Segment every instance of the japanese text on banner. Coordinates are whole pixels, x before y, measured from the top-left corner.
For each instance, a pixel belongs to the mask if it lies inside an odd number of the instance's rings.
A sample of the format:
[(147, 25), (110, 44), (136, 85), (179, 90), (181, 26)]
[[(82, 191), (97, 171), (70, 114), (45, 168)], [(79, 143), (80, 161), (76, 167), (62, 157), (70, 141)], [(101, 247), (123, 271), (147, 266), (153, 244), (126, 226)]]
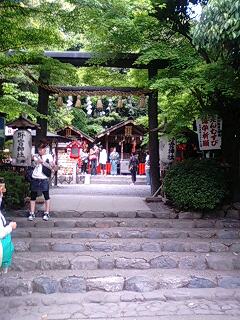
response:
[(222, 120), (216, 115), (217, 116), (213, 116), (206, 119), (200, 119), (196, 121), (197, 127), (199, 146), (200, 150), (212, 150), (221, 149), (221, 145), (222, 125)]

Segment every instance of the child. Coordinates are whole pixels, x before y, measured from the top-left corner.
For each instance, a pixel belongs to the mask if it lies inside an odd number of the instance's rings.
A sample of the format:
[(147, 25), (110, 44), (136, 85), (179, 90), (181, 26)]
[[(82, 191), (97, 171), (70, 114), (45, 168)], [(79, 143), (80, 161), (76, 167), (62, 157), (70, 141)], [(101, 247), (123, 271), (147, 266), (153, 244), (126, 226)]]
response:
[[(3, 269), (3, 273), (7, 273), (8, 269), (11, 265), (14, 248), (11, 238), (11, 234), (12, 230), (16, 229), (17, 225), (16, 222), (10, 222), (7, 226), (6, 220), (1, 211), (0, 209), (0, 269), (1, 267)], [(0, 190), (0, 207), (1, 209), (1, 207), (3, 192), (5, 192), (4, 188), (1, 185)]]

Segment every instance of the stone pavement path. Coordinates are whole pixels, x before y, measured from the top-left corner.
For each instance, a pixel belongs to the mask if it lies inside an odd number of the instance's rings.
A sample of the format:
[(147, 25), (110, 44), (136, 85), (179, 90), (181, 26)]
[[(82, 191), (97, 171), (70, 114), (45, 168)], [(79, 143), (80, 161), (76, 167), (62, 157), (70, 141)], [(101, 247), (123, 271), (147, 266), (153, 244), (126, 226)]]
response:
[[(17, 221), (18, 229), (12, 234), (16, 250), (11, 271), (6, 275), (0, 276), (0, 320), (68, 320), (72, 319), (155, 320), (171, 320), (175, 319), (190, 320), (235, 320), (240, 318), (240, 221), (230, 219), (202, 218), (201, 214), (191, 213), (177, 213), (160, 203), (151, 210), (144, 201), (143, 195), (148, 196), (149, 191), (146, 186), (119, 186), (115, 186), (112, 194), (107, 194), (111, 191), (102, 185), (86, 189), (76, 186), (53, 189), (51, 191), (55, 208), (49, 221), (45, 222), (39, 217), (33, 222), (26, 221), (25, 211), (9, 212), (9, 215)], [(88, 201), (89, 207), (83, 203)], [(86, 190), (90, 193), (87, 197)]]

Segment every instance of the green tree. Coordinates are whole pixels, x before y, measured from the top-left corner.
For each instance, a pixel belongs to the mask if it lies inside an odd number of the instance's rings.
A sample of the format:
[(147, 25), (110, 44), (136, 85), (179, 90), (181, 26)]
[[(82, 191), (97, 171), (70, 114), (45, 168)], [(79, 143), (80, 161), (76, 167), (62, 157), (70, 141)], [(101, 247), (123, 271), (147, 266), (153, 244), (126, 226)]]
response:
[[(170, 65), (167, 69), (159, 71), (157, 79), (149, 83), (151, 87), (159, 90), (159, 102), (160, 121), (167, 119), (174, 131), (190, 125), (192, 121), (203, 114), (218, 112), (224, 119), (223, 143), (223, 151), (231, 165), (236, 168), (238, 160), (233, 149), (240, 150), (237, 141), (238, 134), (239, 84), (238, 64), (239, 52), (239, 21), (238, 17), (239, 11), (239, 1), (231, 2), (227, 0), (223, 1), (194, 1), (156, 0), (140, 1), (116, 0), (96, 1), (88, 1), (89, 6), (84, 12), (88, 15), (83, 28), (86, 46), (101, 54), (102, 60), (110, 55), (116, 56), (120, 51), (131, 52), (136, 52), (140, 54), (139, 62), (145, 63), (157, 58), (165, 58), (171, 61)], [(193, 12), (195, 4), (206, 5), (203, 15), (199, 22), (194, 17)], [(229, 149), (229, 141), (234, 141), (233, 146)], [(83, 1), (84, 5), (79, 7), (80, 12), (87, 3)]]
[(74, 68), (67, 65), (63, 65), (59, 62), (48, 58), (43, 55), (43, 49), (65, 49), (73, 43), (68, 34), (72, 27), (72, 23), (71, 18), (68, 14), (70, 9), (66, 4), (60, 1), (47, 1), (39, 0), (31, 1), (27, 0), (19, 1), (14, 1), (9, 0), (0, 2), (0, 89), (0, 106), (1, 111), (6, 112), (9, 120), (18, 116), (22, 113), (27, 113), (32, 119), (41, 116), (36, 110), (37, 100), (33, 95), (38, 93), (36, 84), (30, 86), (28, 82), (31, 82), (26, 74), (26, 70), (32, 74), (37, 80), (40, 72), (44, 70), (50, 71), (52, 75), (51, 79), (52, 83), (56, 83), (65, 78), (65, 83), (74, 83), (76, 80)]
[(230, 64), (234, 69), (238, 69), (240, 65), (239, 51), (240, 49), (240, 1), (222, 0), (211, 0), (203, 10), (199, 23), (195, 27), (193, 31), (193, 42), (198, 47), (200, 46), (206, 49), (214, 56), (215, 60), (221, 58)]

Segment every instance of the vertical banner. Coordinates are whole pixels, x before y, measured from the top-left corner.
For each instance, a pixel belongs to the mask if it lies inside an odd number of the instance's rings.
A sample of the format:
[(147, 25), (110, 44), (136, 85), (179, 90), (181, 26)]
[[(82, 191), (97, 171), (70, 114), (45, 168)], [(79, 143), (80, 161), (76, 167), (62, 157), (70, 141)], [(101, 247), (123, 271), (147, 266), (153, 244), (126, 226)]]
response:
[(0, 149), (3, 149), (4, 148), (5, 136), (5, 117), (0, 114)]
[(159, 140), (159, 153), (160, 161), (164, 163), (170, 163), (174, 161), (176, 156), (176, 141), (173, 137), (173, 139), (170, 139), (166, 136), (161, 136)]
[(200, 150), (214, 150), (221, 149), (222, 137), (221, 139), (222, 133), (222, 119), (215, 115), (216, 116), (209, 117), (205, 119), (200, 119), (196, 121), (198, 137), (199, 146)]
[(31, 133), (27, 130), (17, 130), (13, 135), (13, 152), (12, 157), (13, 159), (12, 164), (18, 166), (30, 166), (31, 164), (31, 158), (32, 142), (32, 138)]

